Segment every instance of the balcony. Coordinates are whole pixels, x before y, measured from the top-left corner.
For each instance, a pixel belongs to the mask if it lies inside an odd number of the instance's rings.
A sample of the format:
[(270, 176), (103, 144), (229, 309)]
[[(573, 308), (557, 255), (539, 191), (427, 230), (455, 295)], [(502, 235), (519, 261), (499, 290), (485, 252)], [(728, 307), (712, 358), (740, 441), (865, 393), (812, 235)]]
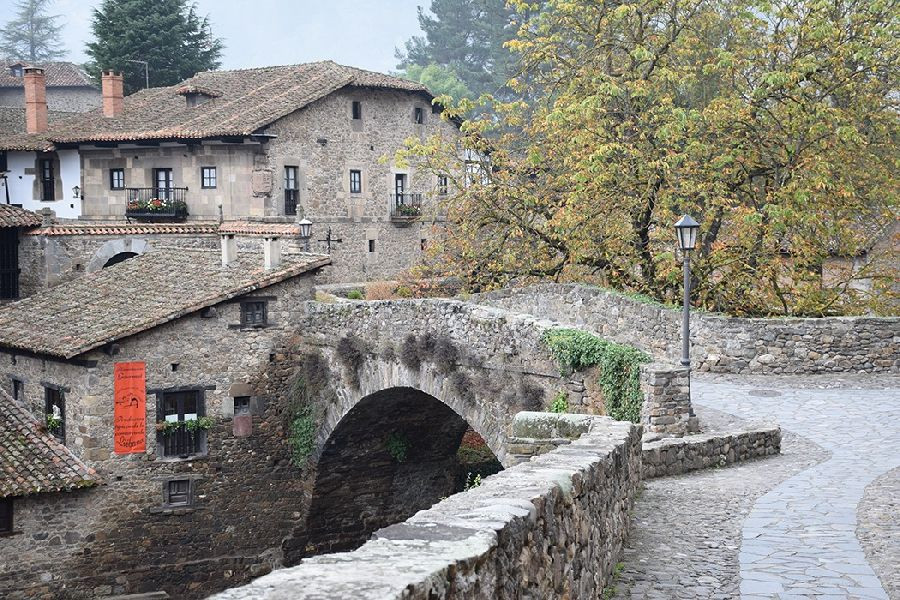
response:
[(149, 188), (126, 188), (127, 200), (125, 217), (146, 220), (184, 220), (187, 215), (186, 193), (189, 188), (163, 187), (153, 187)]
[(417, 220), (422, 214), (422, 193), (404, 193), (402, 194), (391, 194), (391, 220), (395, 222), (404, 223), (408, 223)]

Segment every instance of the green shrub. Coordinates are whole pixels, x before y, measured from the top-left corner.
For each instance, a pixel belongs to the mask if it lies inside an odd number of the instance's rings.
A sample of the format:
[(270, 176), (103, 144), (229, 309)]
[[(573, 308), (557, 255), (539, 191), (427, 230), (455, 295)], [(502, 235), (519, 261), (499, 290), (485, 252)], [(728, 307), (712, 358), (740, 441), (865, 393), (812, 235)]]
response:
[(290, 423), (288, 441), (291, 451), (291, 462), (298, 467), (305, 466), (315, 446), (316, 425), (311, 406), (303, 406), (296, 409)]
[(553, 329), (545, 332), (543, 339), (564, 375), (598, 365), (600, 372), (600, 382), (607, 414), (615, 419), (639, 422), (642, 397), (640, 390), (640, 365), (650, 361), (649, 356), (633, 347), (604, 340), (588, 332), (569, 329)]
[(550, 406), (550, 412), (555, 413), (564, 413), (568, 412), (569, 405), (568, 404), (568, 396), (567, 392), (560, 390), (553, 399)]
[(398, 464), (404, 462), (407, 457), (411, 445), (407, 437), (400, 433), (390, 433), (386, 441), (386, 447), (388, 452)]
[(404, 285), (400, 285), (395, 291), (395, 295), (401, 298), (410, 298), (414, 296), (413, 290), (409, 287)]
[(365, 298), (364, 294), (361, 290), (357, 289), (351, 289), (347, 294), (347, 298), (353, 300), (361, 300)]

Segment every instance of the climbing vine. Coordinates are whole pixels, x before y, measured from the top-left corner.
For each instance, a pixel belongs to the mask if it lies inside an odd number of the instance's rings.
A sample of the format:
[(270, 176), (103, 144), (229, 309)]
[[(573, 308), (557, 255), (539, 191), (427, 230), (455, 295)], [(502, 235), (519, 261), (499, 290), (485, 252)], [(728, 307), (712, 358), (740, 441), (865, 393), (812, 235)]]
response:
[(615, 419), (639, 422), (642, 397), (640, 389), (639, 372), (640, 365), (650, 361), (649, 356), (633, 347), (609, 341), (584, 331), (569, 329), (551, 329), (544, 334), (543, 339), (563, 373), (567, 374), (598, 365), (600, 372), (599, 381), (603, 394), (607, 414)]
[(403, 434), (394, 432), (389, 435), (385, 443), (388, 452), (397, 463), (403, 463), (407, 457), (411, 445), (407, 437)]
[(568, 394), (564, 391), (560, 390), (553, 399), (550, 406), (550, 412), (557, 413), (564, 413), (568, 412), (569, 405), (568, 404)]
[(330, 375), (327, 363), (318, 353), (304, 355), (297, 370), (289, 382), (289, 389), (291, 401), (288, 412), (287, 440), (291, 453), (291, 462), (297, 467), (304, 468), (315, 447), (315, 439), (321, 408), (314, 400), (325, 388)]

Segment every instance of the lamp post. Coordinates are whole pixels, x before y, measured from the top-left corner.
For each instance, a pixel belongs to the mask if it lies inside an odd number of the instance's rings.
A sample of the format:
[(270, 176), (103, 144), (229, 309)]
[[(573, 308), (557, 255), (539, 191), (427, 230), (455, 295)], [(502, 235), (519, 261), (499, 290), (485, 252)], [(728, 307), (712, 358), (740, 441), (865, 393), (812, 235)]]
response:
[(684, 292), (683, 308), (682, 351), (681, 365), (690, 367), (690, 342), (689, 338), (690, 322), (690, 253), (695, 247), (699, 225), (690, 215), (683, 215), (675, 225), (679, 246), (683, 254)]
[(300, 236), (304, 243), (304, 252), (310, 252), (310, 242), (312, 222), (305, 218), (298, 222), (300, 230)]

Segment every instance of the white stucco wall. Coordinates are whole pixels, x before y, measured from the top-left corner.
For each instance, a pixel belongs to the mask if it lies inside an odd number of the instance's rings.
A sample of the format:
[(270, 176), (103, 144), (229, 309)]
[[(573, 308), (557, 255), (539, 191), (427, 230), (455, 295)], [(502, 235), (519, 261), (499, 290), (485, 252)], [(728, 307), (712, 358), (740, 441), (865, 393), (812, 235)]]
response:
[[(8, 152), (7, 157), (8, 170), (7, 181), (10, 202), (32, 211), (38, 211), (45, 207), (50, 208), (61, 218), (76, 218), (81, 215), (82, 208), (80, 199), (73, 198), (72, 188), (77, 185), (81, 187), (80, 166), (80, 158), (77, 150), (59, 150), (57, 154), (59, 162), (59, 172), (55, 175), (60, 179), (62, 194), (57, 194), (58, 200), (51, 202), (40, 201), (35, 186), (37, 156), (35, 152)], [(0, 202), (6, 202), (6, 190), (0, 190)]]

